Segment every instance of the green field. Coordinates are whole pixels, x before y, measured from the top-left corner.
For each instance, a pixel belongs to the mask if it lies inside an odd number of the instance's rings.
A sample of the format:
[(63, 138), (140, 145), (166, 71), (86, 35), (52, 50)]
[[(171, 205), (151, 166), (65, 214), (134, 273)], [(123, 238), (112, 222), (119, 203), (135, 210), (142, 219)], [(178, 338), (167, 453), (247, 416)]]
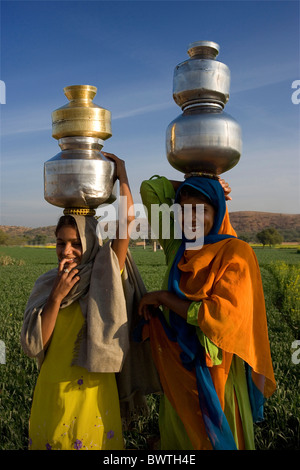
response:
[[(268, 319), (270, 343), (277, 386), (277, 390), (265, 407), (265, 421), (255, 427), (257, 449), (300, 449), (300, 405), (299, 401), (300, 354), (295, 346), (295, 341), (300, 339), (299, 327), (300, 305), (300, 254), (296, 248), (266, 248), (254, 247), (260, 265), (264, 287)], [(0, 247), (0, 277), (1, 281), (0, 302), (0, 339), (5, 345), (6, 363), (0, 365), (0, 450), (22, 450), (27, 448), (27, 429), (33, 389), (36, 381), (38, 371), (34, 360), (27, 358), (22, 352), (19, 339), (25, 305), (36, 278), (56, 265), (55, 250), (44, 248)], [(148, 290), (159, 289), (165, 269), (163, 251), (153, 252), (149, 246), (145, 250), (140, 246), (131, 250)], [(148, 440), (157, 434), (157, 397), (149, 397), (149, 405), (151, 409), (150, 419), (137, 420), (131, 432), (126, 434), (126, 447), (133, 449), (147, 449)]]

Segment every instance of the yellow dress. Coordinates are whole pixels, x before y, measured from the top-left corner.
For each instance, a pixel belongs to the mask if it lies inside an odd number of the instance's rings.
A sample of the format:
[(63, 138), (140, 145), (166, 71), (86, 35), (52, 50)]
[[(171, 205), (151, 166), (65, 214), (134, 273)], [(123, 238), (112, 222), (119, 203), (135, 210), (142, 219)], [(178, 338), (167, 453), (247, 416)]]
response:
[(70, 366), (72, 360), (75, 341), (84, 321), (79, 302), (75, 302), (71, 305), (59, 311), (53, 335), (44, 361), (41, 368), (34, 393), (29, 426), (29, 449), (36, 450), (123, 450), (122, 430), (117, 386), (114, 373), (91, 373), (82, 367)]

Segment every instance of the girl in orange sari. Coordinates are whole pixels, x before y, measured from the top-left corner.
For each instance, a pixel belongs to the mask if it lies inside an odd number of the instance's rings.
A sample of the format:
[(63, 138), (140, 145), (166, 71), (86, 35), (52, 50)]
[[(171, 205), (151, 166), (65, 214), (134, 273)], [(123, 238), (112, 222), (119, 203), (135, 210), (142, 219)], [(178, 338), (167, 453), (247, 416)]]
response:
[[(238, 239), (230, 223), (223, 190), (218, 180), (196, 176), (186, 179), (175, 193), (173, 185), (165, 178), (157, 178), (142, 183), (141, 196), (150, 216), (152, 204), (172, 204), (174, 200), (182, 206), (191, 204), (194, 215), (197, 204), (204, 204), (204, 246), (187, 249), (185, 236), (180, 240), (159, 238), (165, 253), (168, 267), (162, 290), (146, 294), (140, 303), (140, 313), (144, 319), (142, 338), (150, 338), (152, 352), (164, 392), (160, 407), (161, 450), (218, 449), (254, 449), (253, 422), (263, 419), (263, 403), (276, 389), (271, 359), (263, 291), (259, 268), (254, 252), (248, 244)], [(163, 307), (153, 314), (152, 307)]]

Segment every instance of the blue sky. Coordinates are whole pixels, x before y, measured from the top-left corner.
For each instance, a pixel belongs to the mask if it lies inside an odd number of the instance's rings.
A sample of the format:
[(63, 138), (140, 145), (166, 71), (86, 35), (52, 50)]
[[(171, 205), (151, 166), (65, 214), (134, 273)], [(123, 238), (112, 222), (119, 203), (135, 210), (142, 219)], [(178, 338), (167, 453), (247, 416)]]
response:
[(55, 224), (62, 211), (44, 200), (43, 183), (43, 164), (60, 151), (56, 140), (52, 138), (51, 112), (68, 102), (62, 90), (65, 86), (77, 84), (91, 84), (99, 89), (93, 102), (111, 111), (113, 136), (105, 142), (104, 150), (125, 159), (135, 202), (140, 203), (139, 188), (141, 181), (157, 173), (180, 181), (184, 176), (171, 167), (167, 160), (165, 150), (165, 134), (168, 124), (182, 112), (172, 99), (173, 72), (176, 65), (187, 58), (187, 47), (192, 41), (211, 40), (220, 44), (219, 60), (227, 65), (231, 72), (230, 99), (224, 110), (239, 122), (243, 135), (243, 151), (239, 164), (222, 176), (231, 184), (233, 200), (229, 203), (229, 211), (261, 211), (291, 213), (299, 213), (299, 105), (291, 103), (293, 81), (300, 80), (299, 59), (299, 1), (73, 1), (66, 1), (1, 1), (1, 64), (0, 79), (6, 84), (6, 104), (1, 104), (1, 202), (0, 225), (19, 225), (35, 227)]

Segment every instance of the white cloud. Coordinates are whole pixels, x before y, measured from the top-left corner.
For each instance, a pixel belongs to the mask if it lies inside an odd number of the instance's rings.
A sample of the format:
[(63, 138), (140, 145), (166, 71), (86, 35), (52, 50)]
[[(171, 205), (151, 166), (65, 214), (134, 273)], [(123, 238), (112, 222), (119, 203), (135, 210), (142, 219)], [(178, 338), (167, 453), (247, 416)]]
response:
[(170, 108), (172, 104), (168, 101), (169, 102), (160, 103), (156, 103), (133, 109), (129, 109), (128, 111), (120, 112), (120, 113), (113, 116), (113, 120), (122, 119), (135, 116), (142, 115), (153, 112), (161, 110)]
[(239, 67), (232, 71), (232, 78), (231, 82), (235, 86), (231, 86), (231, 95), (238, 93), (257, 89), (263, 87), (281, 83), (288, 80), (292, 81), (298, 78), (299, 72), (299, 61), (283, 63), (282, 60), (274, 62), (269, 60), (263, 65), (254, 65), (251, 67)]

